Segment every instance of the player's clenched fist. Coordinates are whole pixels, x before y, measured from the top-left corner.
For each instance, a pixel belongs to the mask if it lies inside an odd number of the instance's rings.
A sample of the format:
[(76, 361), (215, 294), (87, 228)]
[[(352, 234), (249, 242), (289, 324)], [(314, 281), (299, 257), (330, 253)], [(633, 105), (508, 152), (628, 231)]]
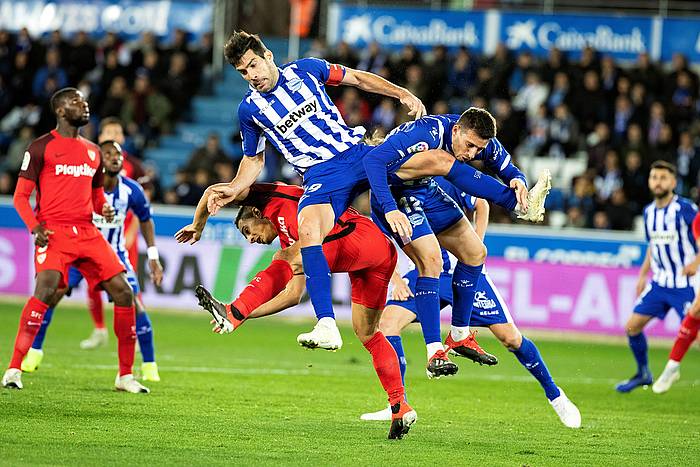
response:
[(54, 232), (50, 230), (46, 229), (47, 228), (40, 224), (32, 229), (32, 233), (34, 237), (35, 244), (40, 247), (44, 247), (48, 245), (49, 236), (53, 234)]

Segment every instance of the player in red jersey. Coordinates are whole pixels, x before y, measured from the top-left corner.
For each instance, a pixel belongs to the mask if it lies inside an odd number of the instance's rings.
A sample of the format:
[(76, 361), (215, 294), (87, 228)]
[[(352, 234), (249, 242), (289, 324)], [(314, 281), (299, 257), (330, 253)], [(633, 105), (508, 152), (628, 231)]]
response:
[[(340, 218), (324, 241), (323, 250), (328, 260), (331, 272), (348, 272), (352, 286), (352, 320), (355, 333), (371, 355), (375, 370), (388, 396), (393, 413), (389, 439), (400, 438), (407, 433), (417, 417), (415, 412), (405, 401), (399, 366), (398, 357), (386, 338), (377, 328), (386, 299), (388, 286), (397, 260), (397, 253), (393, 243), (368, 219), (350, 207)], [(202, 286), (197, 287), (196, 292), (201, 306), (211, 313), (217, 325), (216, 330), (224, 333), (231, 332), (248, 318), (269, 315), (298, 304), (304, 289), (305, 281), (300, 251), (297, 215), (299, 198), (303, 195), (303, 189), (293, 185), (258, 183), (243, 191), (234, 202), (241, 206), (236, 222), (237, 227), (250, 243), (269, 244), (278, 236), (283, 249), (276, 253), (269, 267), (256, 275), (235, 301), (227, 305), (218, 301)], [(179, 243), (196, 242), (200, 238), (208, 216), (207, 199), (214, 190), (208, 189), (197, 207), (193, 223), (180, 230), (175, 236)]]
[[(40, 328), (44, 313), (56, 300), (58, 290), (66, 287), (68, 268), (72, 265), (79, 269), (92, 289), (101, 287), (111, 295), (115, 304), (114, 328), (118, 343), (119, 371), (115, 383), (115, 389), (131, 392), (149, 392), (132, 377), (135, 343), (135, 312), (132, 292), (124, 273), (125, 269), (112, 249), (91, 220), (94, 210), (111, 220), (115, 210), (106, 202), (103, 186), (103, 168), (99, 147), (79, 135), (79, 128), (89, 122), (89, 106), (81, 92), (74, 88), (63, 88), (51, 97), (51, 107), (57, 119), (57, 128), (34, 140), (25, 153), (14, 198), (14, 205), (23, 221), (34, 236), (36, 281), (34, 294), (24, 306), (21, 316), (12, 359), (1, 381), (4, 387), (22, 389), (21, 362)], [(36, 213), (31, 208), (30, 197), (35, 188), (37, 192)]]
[[(688, 309), (682, 322), (675, 340), (666, 365), (662, 373), (652, 386), (652, 391), (658, 394), (667, 392), (673, 384), (680, 379), (680, 364), (690, 347), (697, 337), (700, 329), (700, 294), (696, 292), (695, 298)], [(692, 223), (692, 232), (696, 243), (700, 246), (700, 212), (695, 217)], [(685, 266), (683, 273), (691, 276), (696, 274), (700, 265), (698, 262), (693, 262)]]
[[(88, 338), (80, 342), (80, 348), (88, 350), (108, 344), (108, 334), (104, 322), (104, 317), (102, 295), (99, 291), (88, 291), (88, 306), (94, 325), (94, 329)], [(123, 147), (125, 139), (123, 125), (117, 117), (106, 117), (100, 123), (100, 132), (98, 136), (98, 143), (100, 144), (106, 141), (114, 141)], [(124, 224), (126, 246), (130, 263), (138, 267), (138, 231), (139, 223), (135, 221), (133, 213), (129, 210)], [(124, 157), (122, 175), (137, 181), (142, 185), (149, 181), (141, 162), (136, 158), (123, 151)]]

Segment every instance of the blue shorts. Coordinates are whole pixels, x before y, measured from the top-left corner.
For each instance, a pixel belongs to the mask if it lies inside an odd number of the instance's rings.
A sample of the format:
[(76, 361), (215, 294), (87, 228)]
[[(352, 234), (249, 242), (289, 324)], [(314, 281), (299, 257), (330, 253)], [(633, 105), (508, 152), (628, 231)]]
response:
[[(136, 274), (125, 252), (121, 253), (117, 252), (117, 255), (124, 266), (127, 280), (132, 289), (134, 294), (136, 295), (140, 293), (140, 288)], [(70, 267), (68, 277), (68, 285), (69, 289), (75, 288), (83, 281), (83, 277), (79, 270), (74, 267)]]
[[(469, 326), (486, 327), (495, 324), (514, 323), (507, 306), (489, 277), (486, 273), (482, 273), (478, 285)], [(439, 293), (441, 310), (452, 303), (452, 275), (448, 273), (442, 273), (440, 277), (440, 288)], [(416, 311), (415, 298), (410, 298), (406, 301), (388, 300), (385, 306), (394, 305), (405, 308), (417, 315)], [(415, 285), (418, 275), (418, 271), (414, 269), (403, 276), (404, 280), (408, 282), (411, 291), (415, 293)], [(418, 322), (417, 316), (415, 322)]]
[(655, 317), (660, 319), (664, 319), (670, 309), (674, 309), (682, 320), (695, 295), (694, 287), (676, 288), (669, 288), (663, 287), (654, 282), (650, 282), (646, 287), (641, 294), (636, 303), (633, 312), (639, 314)]
[[(407, 184), (392, 186), (391, 189), (400, 211), (407, 216), (413, 228), (411, 240), (415, 240), (423, 236), (434, 234), (440, 234), (464, 218), (464, 214), (454, 200), (431, 179), (426, 182), (416, 181), (414, 185)], [(392, 232), (388, 224), (376, 198), (372, 196), (371, 201), (372, 219), (377, 224), (384, 234), (395, 239), (400, 246), (404, 244), (400, 237)]]
[(299, 202), (297, 210), (301, 211), (306, 206), (322, 204), (330, 204), (334, 211), (336, 221), (352, 203), (357, 196), (369, 189), (369, 184), (362, 159), (374, 147), (361, 143), (327, 161), (316, 165), (308, 169), (304, 175), (303, 182), (304, 193)]

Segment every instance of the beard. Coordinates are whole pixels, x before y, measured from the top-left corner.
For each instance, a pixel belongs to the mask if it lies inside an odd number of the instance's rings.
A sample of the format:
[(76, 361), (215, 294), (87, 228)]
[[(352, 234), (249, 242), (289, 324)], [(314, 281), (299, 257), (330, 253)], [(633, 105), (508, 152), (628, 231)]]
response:
[(109, 170), (105, 168), (104, 170), (105, 174), (106, 174), (111, 177), (115, 177), (119, 175), (121, 172), (122, 168), (121, 168), (118, 170), (117, 171)]
[(662, 199), (668, 196), (671, 192), (670, 190), (664, 190), (662, 191), (654, 192), (652, 196), (656, 199)]
[(70, 118), (66, 117), (66, 119), (71, 126), (78, 128), (82, 127), (88, 124), (89, 122), (89, 117), (87, 116), (80, 115), (80, 116), (72, 118)]

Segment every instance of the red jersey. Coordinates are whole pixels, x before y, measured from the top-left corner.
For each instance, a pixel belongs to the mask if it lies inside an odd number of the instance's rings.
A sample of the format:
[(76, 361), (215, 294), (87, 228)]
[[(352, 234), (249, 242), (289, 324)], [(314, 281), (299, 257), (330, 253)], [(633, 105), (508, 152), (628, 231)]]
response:
[[(245, 203), (258, 208), (264, 217), (272, 222), (278, 235), (282, 248), (286, 248), (294, 244), (298, 239), (298, 203), (303, 193), (303, 188), (278, 182), (276, 183), (256, 183), (250, 187), (250, 191)], [(331, 240), (348, 229), (347, 223), (356, 218), (367, 219), (351, 207), (343, 213), (327, 236), (325, 241)]]
[(56, 130), (52, 131), (34, 140), (25, 153), (19, 176), (32, 181), (36, 184), (37, 194), (36, 214), (39, 222), (50, 224), (92, 225), (93, 202), (92, 198), (93, 188), (101, 188), (103, 184), (103, 174), (100, 148), (80, 135), (76, 138), (62, 137)]
[(692, 223), (692, 231), (696, 242), (700, 240), (700, 211), (695, 217)]

